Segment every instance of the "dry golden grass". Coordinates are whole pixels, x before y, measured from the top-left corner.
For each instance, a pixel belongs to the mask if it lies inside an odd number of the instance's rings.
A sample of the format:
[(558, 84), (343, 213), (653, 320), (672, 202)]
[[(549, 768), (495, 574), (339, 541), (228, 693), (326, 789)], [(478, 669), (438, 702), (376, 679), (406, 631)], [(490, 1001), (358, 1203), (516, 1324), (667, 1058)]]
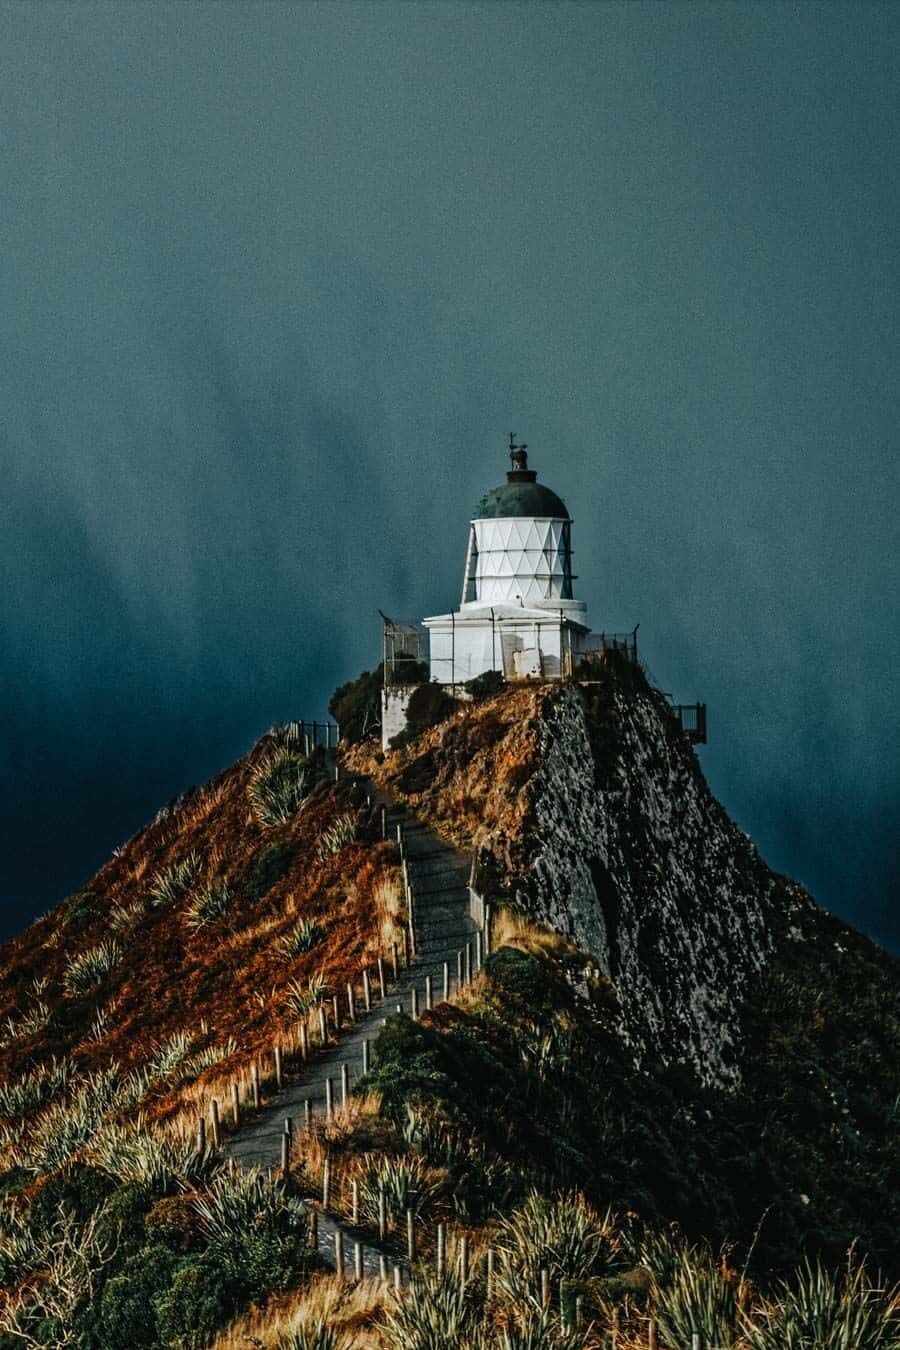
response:
[(247, 1350), (247, 1346), (262, 1350), (275, 1350), (281, 1339), (298, 1326), (322, 1323), (343, 1338), (343, 1346), (339, 1341), (339, 1350), (352, 1346), (354, 1350), (381, 1350), (385, 1343), (376, 1326), (382, 1310), (392, 1295), (379, 1280), (371, 1279), (358, 1283), (339, 1280), (335, 1275), (317, 1276), (304, 1289), (292, 1292), (263, 1310), (256, 1310), (238, 1319), (214, 1341), (211, 1350)]
[(556, 960), (578, 955), (578, 948), (567, 938), (506, 909), (500, 909), (492, 921), (492, 946), (494, 950), (502, 946), (513, 947), (535, 956)]

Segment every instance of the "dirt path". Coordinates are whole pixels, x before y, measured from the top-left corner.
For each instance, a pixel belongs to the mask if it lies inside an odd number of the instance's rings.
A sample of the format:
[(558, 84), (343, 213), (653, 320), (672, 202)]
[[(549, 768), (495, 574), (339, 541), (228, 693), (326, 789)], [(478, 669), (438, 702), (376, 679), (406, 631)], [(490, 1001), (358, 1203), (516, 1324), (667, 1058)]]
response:
[[(413, 899), (416, 954), (407, 971), (401, 971), (398, 984), (389, 989), (383, 1001), (378, 995), (377, 980), (372, 983), (372, 1011), (368, 1014), (359, 1008), (356, 1023), (300, 1074), (294, 1075), (255, 1118), (246, 1122), (226, 1142), (226, 1153), (240, 1164), (268, 1167), (280, 1165), (282, 1135), (289, 1117), (295, 1130), (303, 1130), (307, 1101), (313, 1118), (324, 1116), (326, 1105), (326, 1080), (330, 1079), (335, 1106), (342, 1101), (342, 1066), (346, 1064), (349, 1087), (362, 1076), (364, 1041), (373, 1042), (388, 1015), (400, 1009), (411, 1014), (414, 990), (420, 1011), (426, 1007), (426, 979), (431, 978), (434, 1004), (442, 999), (445, 961), (449, 966), (450, 992), (457, 988), (459, 955), (471, 943), (471, 958), (475, 957), (476, 925), (469, 916), (468, 859), (436, 837), (430, 829), (404, 810), (395, 808), (384, 792), (372, 790), (373, 800), (386, 805), (389, 838), (402, 825), (408, 878)], [(334, 1265), (335, 1232), (339, 1227), (344, 1236), (344, 1258), (348, 1271), (353, 1271), (354, 1243), (361, 1238), (349, 1226), (320, 1210), (318, 1220), (319, 1250), (328, 1265)], [(388, 1265), (403, 1264), (387, 1245), (380, 1249), (370, 1241), (363, 1254), (365, 1274), (379, 1275), (379, 1255), (386, 1254)]]

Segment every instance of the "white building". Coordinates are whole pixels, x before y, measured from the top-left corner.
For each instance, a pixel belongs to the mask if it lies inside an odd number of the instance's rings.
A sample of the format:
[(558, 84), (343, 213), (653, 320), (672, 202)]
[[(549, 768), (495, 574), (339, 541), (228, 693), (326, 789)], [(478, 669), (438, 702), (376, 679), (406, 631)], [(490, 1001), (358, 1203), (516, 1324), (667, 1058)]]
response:
[[(526, 446), (516, 446), (510, 436), (511, 470), (507, 472), (506, 482), (484, 494), (470, 523), (460, 609), (422, 620), (428, 639), (430, 679), (458, 693), (465, 682), (487, 671), (499, 671), (508, 679), (572, 677), (579, 655), (592, 648), (584, 603), (573, 598), (572, 522), (565, 504), (553, 491), (537, 482), (537, 472), (528, 468)], [(404, 663), (425, 655), (413, 628), (386, 621), (385, 660), (386, 679), (382, 705), (382, 738), (385, 749), (406, 724), (406, 709), (414, 687), (404, 680)]]
[(471, 520), (460, 610), (424, 619), (429, 634), (431, 679), (453, 687), (489, 670), (501, 671), (508, 679), (570, 676), (588, 633), (585, 604), (573, 598), (571, 519), (564, 503), (553, 491), (537, 482), (537, 473), (527, 467), (526, 447), (513, 445), (511, 436), (510, 450), (512, 465), (505, 483), (489, 491), (481, 500)]

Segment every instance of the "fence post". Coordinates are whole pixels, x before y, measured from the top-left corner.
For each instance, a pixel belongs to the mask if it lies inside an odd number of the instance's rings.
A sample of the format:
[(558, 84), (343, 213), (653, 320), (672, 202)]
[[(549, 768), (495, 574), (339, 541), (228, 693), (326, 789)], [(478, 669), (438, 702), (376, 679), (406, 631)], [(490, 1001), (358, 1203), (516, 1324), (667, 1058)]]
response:
[(457, 992), (463, 987), (464, 981), (463, 953), (461, 949), (457, 954)]
[(481, 929), (477, 929), (475, 935), (475, 956), (474, 967), (476, 972), (481, 970), (483, 963), (483, 937)]
[(657, 1324), (655, 1319), (651, 1319), (648, 1324), (648, 1350), (657, 1350)]
[(445, 961), (443, 963), (443, 1001), (448, 1001), (450, 992), (449, 962)]
[(436, 1273), (439, 1278), (443, 1274), (445, 1259), (445, 1252), (446, 1232), (444, 1223), (440, 1222), (437, 1226), (436, 1235)]
[(290, 1164), (290, 1152), (291, 1136), (287, 1133), (283, 1133), (281, 1137), (281, 1170), (282, 1176), (285, 1180), (289, 1176)]
[(701, 1350), (701, 1338), (699, 1333), (692, 1333), (691, 1350)]
[(332, 1001), (335, 1031), (336, 1036), (340, 1033), (341, 1025), (339, 1002), (338, 995), (334, 993)]
[(302, 1060), (306, 1061), (309, 1056), (309, 1032), (306, 1022), (300, 1023), (300, 1048)]
[(459, 1276), (461, 1283), (466, 1284), (468, 1277), (468, 1238), (464, 1234), (460, 1239), (458, 1260)]
[(323, 1163), (322, 1190), (322, 1203), (323, 1209), (329, 1208), (330, 1192), (330, 1161), (327, 1157)]
[(491, 948), (491, 931), (492, 913), (490, 901), (485, 901), (484, 912), (484, 925), (483, 929), (484, 935), (484, 951), (485, 955), (490, 954)]
[(398, 946), (396, 942), (391, 943), (392, 951), (392, 963), (393, 981), (396, 985), (399, 975)]
[(399, 1298), (402, 1290), (402, 1282), (401, 1269), (399, 1265), (395, 1264), (393, 1267), (393, 1286), (396, 1297)]
[(486, 1263), (486, 1295), (487, 1299), (491, 1298), (493, 1293), (494, 1277), (494, 1269), (495, 1257), (493, 1248), (489, 1248), (487, 1252)]
[(349, 1094), (349, 1071), (347, 1063), (343, 1062), (340, 1067), (341, 1093), (341, 1098), (342, 1106), (346, 1108), (348, 1104)]
[(362, 973), (364, 1001), (364, 1004), (366, 1013), (371, 1012), (371, 992), (368, 971), (364, 969)]
[(316, 1209), (309, 1210), (309, 1231), (310, 1245), (313, 1251), (318, 1251), (318, 1215)]
[(419, 1013), (418, 1000), (418, 991), (414, 986), (410, 992), (410, 997), (411, 1017), (414, 1021), (418, 1020)]
[(416, 1248), (415, 1217), (412, 1209), (407, 1209), (406, 1215), (407, 1219), (407, 1254), (409, 1265), (412, 1266), (416, 1258)]
[(472, 980), (472, 944), (467, 942), (465, 949), (465, 978), (467, 986)]
[(204, 1115), (200, 1115), (197, 1120), (197, 1151), (202, 1154), (206, 1148), (206, 1123)]
[(281, 1090), (283, 1083), (283, 1076), (282, 1053), (280, 1044), (276, 1043), (274, 1047), (274, 1059), (276, 1086), (278, 1090)]
[(380, 808), (381, 828), (381, 833), (382, 839), (387, 839), (387, 823), (386, 819), (387, 815), (387, 808), (383, 803)]
[(410, 947), (408, 931), (405, 927), (402, 931), (403, 959), (405, 969), (409, 970), (410, 960)]
[(352, 985), (349, 981), (347, 985), (348, 1007), (349, 1017), (351, 1024), (355, 1022), (356, 1018), (355, 997)]
[(355, 1178), (351, 1184), (351, 1221), (354, 1227), (358, 1226), (359, 1222), (359, 1183)]
[(334, 1249), (336, 1274), (339, 1280), (343, 1280), (344, 1274), (343, 1231), (337, 1226), (334, 1233)]
[(304, 1127), (306, 1132), (309, 1132), (311, 1125), (312, 1110), (310, 1101), (307, 1097), (304, 1101)]
[(217, 1099), (212, 1099), (210, 1105), (211, 1125), (213, 1145), (216, 1150), (221, 1149), (221, 1129), (219, 1111), (219, 1104)]
[(383, 1253), (379, 1253), (379, 1280), (386, 1285), (388, 1276), (387, 1271), (387, 1258)]
[(260, 1105), (260, 1078), (258, 1065), (255, 1061), (251, 1068), (251, 1073), (252, 1093), (254, 1109), (259, 1111)]
[(359, 1282), (363, 1280), (364, 1276), (363, 1248), (361, 1243), (357, 1241), (354, 1246), (354, 1257), (355, 1279)]
[(383, 1001), (386, 995), (385, 984), (384, 965), (382, 957), (380, 955), (377, 959), (377, 966), (380, 992), (380, 996)]
[(549, 1273), (546, 1268), (542, 1268), (540, 1274), (541, 1305), (548, 1308), (550, 1300)]
[(380, 1240), (384, 1240), (386, 1233), (387, 1224), (386, 1207), (386, 1197), (385, 1193), (382, 1189), (378, 1195), (378, 1231)]
[(433, 1003), (432, 977), (428, 974), (425, 979), (425, 1006), (426, 1010), (431, 1010)]
[(235, 1129), (239, 1128), (240, 1124), (240, 1099), (239, 1088), (237, 1080), (233, 1080), (231, 1085), (232, 1091), (233, 1124)]
[(319, 1019), (320, 1038), (323, 1046), (327, 1044), (328, 1039), (326, 1017), (324, 1005), (320, 1004), (318, 1009)]
[(333, 1081), (330, 1077), (326, 1077), (325, 1082), (325, 1095), (326, 1111), (325, 1109), (326, 1120), (331, 1120), (333, 1113)]
[(370, 1071), (370, 1043), (368, 1039), (363, 1039), (362, 1044), (362, 1073), (364, 1077)]

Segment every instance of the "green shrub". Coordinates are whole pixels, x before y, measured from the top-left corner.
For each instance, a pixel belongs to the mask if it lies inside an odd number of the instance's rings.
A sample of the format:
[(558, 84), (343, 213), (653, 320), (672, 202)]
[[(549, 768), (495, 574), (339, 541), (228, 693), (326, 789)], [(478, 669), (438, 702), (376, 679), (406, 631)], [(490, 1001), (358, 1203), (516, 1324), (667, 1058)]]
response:
[(177, 1269), (168, 1289), (164, 1290), (155, 1300), (155, 1317), (161, 1342), (174, 1350), (200, 1350), (209, 1345), (215, 1334), (229, 1318), (235, 1307), (235, 1300), (224, 1271), (215, 1261), (205, 1258)]
[(91, 992), (97, 988), (120, 961), (122, 953), (119, 944), (114, 940), (106, 940), (75, 955), (69, 960), (63, 978), (63, 985), (66, 992), (73, 996), (83, 995)]
[(169, 1247), (158, 1243), (149, 1243), (125, 1261), (107, 1281), (100, 1299), (97, 1326), (99, 1340), (106, 1350), (157, 1350), (160, 1344), (155, 1309), (156, 1299), (168, 1290), (181, 1264), (180, 1259)]
[(97, 896), (89, 889), (85, 888), (71, 897), (66, 903), (63, 913), (63, 921), (66, 928), (81, 929), (97, 916)]
[(495, 1241), (500, 1263), (499, 1282), (512, 1302), (525, 1302), (540, 1289), (541, 1270), (547, 1270), (554, 1288), (563, 1279), (579, 1282), (605, 1277), (625, 1267), (620, 1244), (610, 1212), (600, 1215), (581, 1195), (570, 1194), (548, 1197), (532, 1192), (521, 1207), (500, 1221)]
[(139, 1121), (134, 1124), (111, 1123), (103, 1126), (94, 1137), (91, 1147), (91, 1155), (94, 1165), (108, 1176), (122, 1183), (134, 1183), (159, 1193), (181, 1184), (188, 1185), (195, 1184), (213, 1174), (219, 1163), (211, 1148), (198, 1149), (193, 1139), (184, 1140), (166, 1134), (160, 1130), (150, 1130)]
[(464, 687), (467, 693), (476, 701), (484, 700), (497, 694), (505, 687), (506, 682), (502, 672), (494, 670), (488, 670), (465, 682)]
[(247, 789), (253, 811), (262, 824), (273, 826), (283, 823), (295, 815), (305, 802), (319, 775), (312, 761), (292, 751), (281, 749), (273, 752), (258, 765)]
[(214, 880), (201, 887), (192, 897), (186, 912), (186, 922), (191, 929), (197, 930), (223, 918), (230, 910), (234, 899), (232, 891), (226, 880)]
[(246, 894), (253, 903), (263, 898), (267, 893), (287, 872), (293, 855), (293, 850), (289, 845), (282, 843), (274, 843), (263, 850), (253, 865), (246, 886)]
[(192, 1199), (208, 1244), (208, 1252), (220, 1265), (227, 1279), (248, 1298), (258, 1296), (267, 1291), (284, 1289), (309, 1263), (307, 1212), (301, 1201), (287, 1195), (283, 1186), (266, 1173), (250, 1169), (232, 1176), (222, 1175), (214, 1180), (207, 1192)]
[(411, 735), (416, 736), (445, 720), (459, 708), (459, 702), (451, 697), (439, 683), (425, 683), (418, 686), (411, 695), (407, 707), (407, 725)]
[(405, 1298), (399, 1303), (388, 1306), (384, 1322), (391, 1350), (489, 1350), (488, 1333), (474, 1283), (464, 1284), (454, 1275), (448, 1273), (439, 1277), (433, 1274), (416, 1278), (411, 1284)]
[(659, 1325), (663, 1338), (677, 1344), (690, 1343), (692, 1334), (700, 1334), (702, 1342), (727, 1349), (738, 1344), (739, 1311), (744, 1290), (741, 1280), (713, 1261), (707, 1248), (685, 1246), (678, 1253), (670, 1278), (665, 1283), (655, 1282), (654, 1291)]
[(327, 708), (338, 724), (342, 740), (350, 744), (358, 743), (374, 732), (381, 724), (381, 692), (383, 684), (383, 665), (373, 672), (364, 672), (355, 680), (347, 682), (334, 691)]

